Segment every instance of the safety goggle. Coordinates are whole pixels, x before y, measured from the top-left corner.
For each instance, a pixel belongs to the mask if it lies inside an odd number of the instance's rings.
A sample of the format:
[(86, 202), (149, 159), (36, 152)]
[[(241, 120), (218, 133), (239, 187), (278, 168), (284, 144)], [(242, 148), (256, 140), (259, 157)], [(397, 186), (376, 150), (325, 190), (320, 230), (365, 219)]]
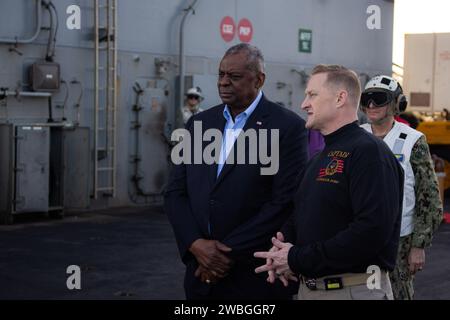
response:
[(199, 98), (199, 96), (195, 95), (187, 95), (187, 98), (190, 99), (194, 99), (198, 100)]
[(373, 106), (378, 107), (382, 107), (392, 102), (394, 98), (393, 94), (389, 92), (385, 91), (371, 91), (367, 92), (363, 92), (361, 96), (360, 102), (361, 106), (367, 108), (370, 104), (372, 101)]

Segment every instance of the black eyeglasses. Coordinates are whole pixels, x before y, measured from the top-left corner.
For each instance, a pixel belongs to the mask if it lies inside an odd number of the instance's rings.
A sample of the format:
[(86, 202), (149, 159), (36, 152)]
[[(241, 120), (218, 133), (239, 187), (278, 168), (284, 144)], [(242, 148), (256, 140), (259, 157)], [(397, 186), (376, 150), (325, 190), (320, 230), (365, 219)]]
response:
[(360, 103), (362, 107), (367, 107), (369, 106), (371, 102), (376, 107), (382, 107), (389, 103), (393, 101), (394, 97), (392, 93), (385, 91), (370, 91), (368, 92), (363, 92), (361, 96)]
[(190, 99), (194, 99), (199, 100), (199, 96), (195, 95), (187, 95), (187, 98)]

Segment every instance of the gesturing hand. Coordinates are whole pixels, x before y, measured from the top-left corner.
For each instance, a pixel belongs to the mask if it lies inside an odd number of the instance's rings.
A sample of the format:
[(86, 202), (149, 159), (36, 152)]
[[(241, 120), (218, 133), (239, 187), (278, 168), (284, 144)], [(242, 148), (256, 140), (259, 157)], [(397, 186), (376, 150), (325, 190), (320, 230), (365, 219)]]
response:
[[(268, 276), (267, 280), (268, 282), (273, 284), (275, 281), (277, 277), (277, 276), (274, 270), (269, 270), (268, 272)], [(276, 236), (279, 241), (284, 242), (284, 236), (281, 232), (277, 232)], [(267, 266), (271, 266), (273, 261), (272, 259), (268, 258), (266, 260), (266, 264)], [(273, 247), (268, 251), (270, 252), (274, 252), (279, 250), (279, 248), (275, 246), (271, 246)]]
[(275, 281), (275, 275), (277, 275), (286, 287), (288, 284), (288, 280), (292, 280), (297, 281), (297, 279), (292, 272), (289, 267), (288, 262), (288, 253), (290, 249), (293, 245), (291, 243), (287, 243), (280, 240), (283, 236), (281, 233), (277, 234), (277, 238), (272, 238), (272, 242), (273, 246), (269, 251), (265, 252), (255, 252), (254, 255), (257, 258), (266, 258), (266, 264), (259, 267), (255, 269), (256, 274), (257, 273), (268, 271), (269, 273), (268, 281), (272, 283)]

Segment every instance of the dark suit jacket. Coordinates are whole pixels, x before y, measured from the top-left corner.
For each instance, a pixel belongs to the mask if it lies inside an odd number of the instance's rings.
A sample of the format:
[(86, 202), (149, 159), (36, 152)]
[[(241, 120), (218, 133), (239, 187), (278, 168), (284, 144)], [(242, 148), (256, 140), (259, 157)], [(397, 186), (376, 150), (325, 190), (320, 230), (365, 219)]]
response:
[[(217, 164), (183, 164), (174, 166), (170, 180), (165, 193), (165, 210), (173, 227), (182, 259), (186, 266), (185, 287), (187, 298), (259, 298), (286, 298), (290, 294), (279, 285), (271, 285), (266, 282), (267, 274), (255, 275), (254, 268), (265, 263), (263, 259), (253, 259), (253, 252), (260, 250), (268, 250), (271, 246), (270, 240), (285, 222), (291, 212), (290, 201), (297, 188), (297, 177), (307, 160), (307, 134), (304, 126), (305, 122), (295, 113), (269, 101), (263, 96), (258, 105), (247, 121), (244, 129), (268, 129), (267, 142), (271, 153), (270, 129), (279, 129), (279, 171), (274, 175), (261, 175), (260, 168), (265, 166), (259, 162), (255, 164), (225, 164), (217, 178)], [(215, 285), (206, 285), (193, 275), (198, 265), (195, 258), (188, 250), (191, 244), (198, 238), (218, 240), (231, 247), (232, 251), (229, 255), (235, 262), (228, 276)], [(201, 121), (203, 131), (212, 128), (223, 130), (226, 122), (223, 115), (224, 105), (219, 105), (193, 116), (185, 127), (194, 138), (194, 121)], [(247, 154), (250, 147), (247, 143), (245, 149)], [(210, 142), (204, 142), (202, 151)]]

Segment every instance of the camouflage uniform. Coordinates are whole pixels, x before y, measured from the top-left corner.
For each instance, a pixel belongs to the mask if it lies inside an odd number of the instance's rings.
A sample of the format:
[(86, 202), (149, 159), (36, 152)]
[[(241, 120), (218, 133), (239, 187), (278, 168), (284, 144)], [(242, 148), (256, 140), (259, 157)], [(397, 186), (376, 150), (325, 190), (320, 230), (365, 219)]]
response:
[(390, 275), (390, 277), (395, 300), (409, 300), (413, 299), (414, 293), (413, 283), (414, 277), (409, 271), (408, 258), (411, 248), (424, 248), (430, 246), (433, 234), (440, 224), (442, 220), (443, 209), (439, 193), (438, 181), (436, 176), (425, 136), (421, 136), (412, 149), (410, 160), (415, 179), (415, 191), (416, 203), (414, 213), (414, 229), (412, 234), (400, 238), (396, 267)]

